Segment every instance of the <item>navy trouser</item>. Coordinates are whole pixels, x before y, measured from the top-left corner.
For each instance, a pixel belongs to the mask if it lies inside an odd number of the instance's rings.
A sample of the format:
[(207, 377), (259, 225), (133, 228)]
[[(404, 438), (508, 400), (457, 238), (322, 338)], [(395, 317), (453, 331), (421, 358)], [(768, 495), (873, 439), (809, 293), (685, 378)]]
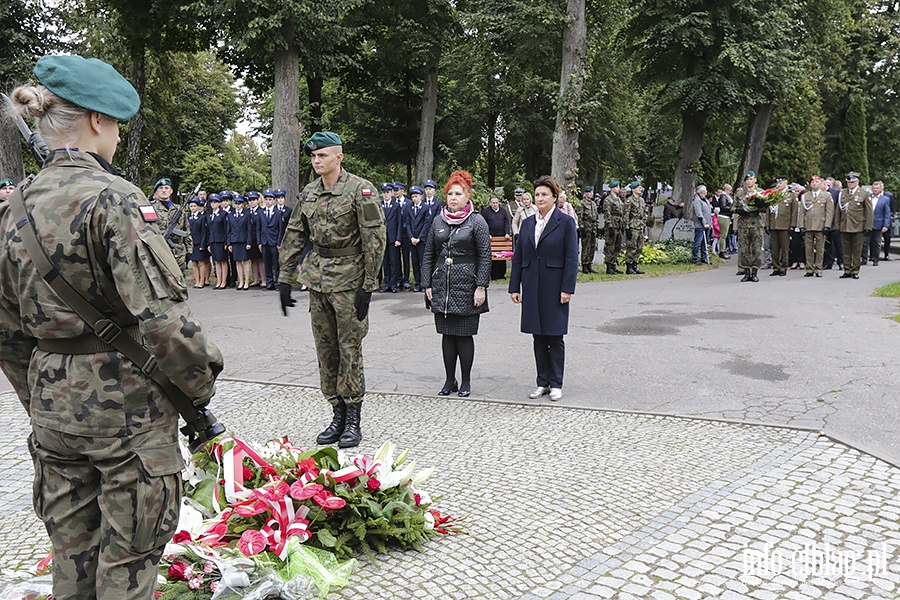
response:
[(563, 382), (565, 355), (564, 335), (553, 336), (533, 334), (534, 342), (534, 350), (537, 373), (536, 384), (541, 387), (562, 388)]
[(267, 245), (262, 245), (262, 254), (265, 268), (266, 280), (269, 285), (273, 285), (278, 283), (278, 277), (280, 273), (279, 258), (277, 246), (265, 244)]

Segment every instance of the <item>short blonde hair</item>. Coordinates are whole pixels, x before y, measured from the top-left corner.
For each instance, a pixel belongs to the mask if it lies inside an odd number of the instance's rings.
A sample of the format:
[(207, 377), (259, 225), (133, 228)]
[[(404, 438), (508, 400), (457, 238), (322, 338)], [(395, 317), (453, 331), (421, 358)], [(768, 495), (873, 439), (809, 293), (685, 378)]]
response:
[(16, 88), (13, 92), (11, 97), (15, 111), (23, 117), (34, 119), (35, 126), (44, 138), (50, 148), (69, 148), (78, 137), (83, 121), (90, 111), (75, 105), (60, 97), (41, 85), (27, 85)]

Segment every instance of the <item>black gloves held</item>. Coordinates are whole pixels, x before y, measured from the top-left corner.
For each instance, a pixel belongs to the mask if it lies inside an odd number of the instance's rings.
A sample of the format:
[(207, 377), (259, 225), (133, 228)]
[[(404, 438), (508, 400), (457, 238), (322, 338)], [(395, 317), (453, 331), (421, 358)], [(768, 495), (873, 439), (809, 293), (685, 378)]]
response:
[(281, 308), (284, 316), (288, 316), (288, 308), (296, 306), (296, 301), (290, 297), (292, 289), (290, 284), (286, 283), (279, 283), (279, 288)]
[(356, 293), (354, 304), (356, 311), (357, 320), (361, 321), (365, 319), (368, 313), (372, 293), (368, 292), (363, 289), (359, 289)]

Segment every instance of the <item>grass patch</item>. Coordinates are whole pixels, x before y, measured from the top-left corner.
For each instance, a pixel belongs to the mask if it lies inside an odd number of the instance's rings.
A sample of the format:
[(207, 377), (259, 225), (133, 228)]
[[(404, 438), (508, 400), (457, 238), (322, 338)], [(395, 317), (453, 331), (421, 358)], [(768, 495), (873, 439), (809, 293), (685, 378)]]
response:
[[(656, 265), (652, 264), (639, 264), (640, 269), (645, 271), (645, 275), (605, 275), (606, 265), (594, 263), (593, 268), (600, 272), (596, 274), (582, 274), (580, 264), (577, 279), (578, 283), (601, 281), (610, 281), (658, 277), (703, 271), (715, 268), (725, 261), (716, 256), (710, 256), (712, 263), (708, 265), (704, 264), (696, 265), (692, 263), (683, 263)], [(492, 280), (491, 286), (501, 286), (505, 290), (510, 279), (508, 275), (502, 279)], [(625, 265), (618, 265), (619, 270), (625, 272)]]
[(894, 315), (891, 319), (899, 323), (900, 323), (900, 314), (896, 315)]
[(874, 295), (880, 297), (900, 297), (900, 282), (894, 282), (896, 283), (889, 284), (876, 289), (873, 294)]

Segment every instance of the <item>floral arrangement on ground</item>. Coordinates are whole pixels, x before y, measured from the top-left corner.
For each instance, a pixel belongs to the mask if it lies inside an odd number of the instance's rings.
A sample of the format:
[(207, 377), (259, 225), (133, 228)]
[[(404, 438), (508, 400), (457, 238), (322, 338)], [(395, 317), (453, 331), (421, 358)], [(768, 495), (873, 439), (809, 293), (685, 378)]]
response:
[[(445, 515), (432, 508), (432, 498), (421, 486), (434, 471), (433, 467), (416, 472), (406, 450), (394, 460), (395, 446), (387, 440), (374, 455), (349, 456), (331, 447), (304, 451), (286, 438), (274, 439), (260, 446), (235, 437), (216, 439), (199, 453), (187, 457), (179, 531), (167, 546), (160, 564), (156, 598), (163, 600), (208, 600), (282, 598), (288, 600), (326, 596), (329, 590), (346, 585), (357, 563), (355, 556), (360, 549), (374, 560), (373, 552), (386, 552), (391, 547), (421, 549), (421, 544), (436, 535), (464, 532), (459, 519)], [(45, 574), (49, 569), (49, 557), (40, 564)]]

